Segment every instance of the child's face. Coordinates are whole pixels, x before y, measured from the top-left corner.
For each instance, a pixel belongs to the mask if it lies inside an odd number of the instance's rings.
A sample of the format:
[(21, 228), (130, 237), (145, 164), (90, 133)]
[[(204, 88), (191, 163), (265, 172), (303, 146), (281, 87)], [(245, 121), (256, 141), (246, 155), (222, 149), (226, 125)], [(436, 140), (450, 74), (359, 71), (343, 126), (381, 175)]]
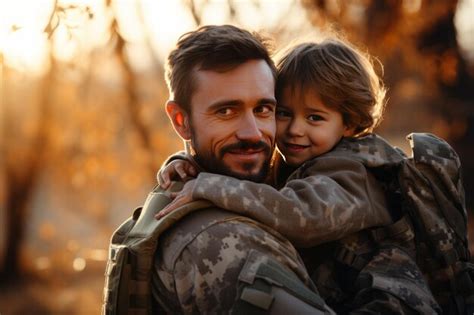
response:
[(276, 138), (277, 145), (287, 164), (294, 166), (298, 166), (308, 160), (327, 152), (333, 148), (343, 136), (348, 136), (352, 135), (352, 131), (344, 125), (341, 113), (325, 106), (316, 91), (309, 89), (302, 92), (291, 93), (291, 90), (288, 88), (284, 90), (283, 97), (277, 105), (276, 116), (277, 129)]

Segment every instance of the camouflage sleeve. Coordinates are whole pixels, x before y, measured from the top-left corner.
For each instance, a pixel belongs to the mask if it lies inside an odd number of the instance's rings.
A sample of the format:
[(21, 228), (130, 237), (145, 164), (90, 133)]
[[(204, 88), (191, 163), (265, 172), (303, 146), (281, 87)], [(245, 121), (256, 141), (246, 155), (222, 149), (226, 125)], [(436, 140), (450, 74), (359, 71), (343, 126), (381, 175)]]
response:
[(239, 180), (229, 177), (206, 173), (202, 173), (198, 176), (192, 198), (209, 200), (218, 206), (253, 218), (276, 230), (286, 237), (295, 245), (301, 247), (310, 247), (321, 243), (338, 239), (350, 234), (369, 227), (391, 224), (391, 219), (386, 207), (385, 198), (381, 188), (373, 177), (362, 164), (350, 159), (338, 158), (323, 159), (306, 169), (301, 178), (289, 180), (283, 188), (279, 191), (268, 185)]
[(159, 295), (170, 313), (189, 313), (222, 314), (229, 313), (239, 296), (238, 292), (244, 280), (249, 282), (252, 276), (246, 276), (245, 270), (254, 271), (271, 257), (293, 272), (306, 285), (310, 288), (312, 283), (295, 249), (290, 242), (261, 224), (244, 217), (229, 216), (225, 211), (202, 210), (184, 218), (173, 228), (164, 234), (157, 249), (153, 277), (152, 281), (155, 287), (155, 296)]
[(169, 270), (165, 267), (165, 264), (160, 262), (155, 265), (157, 278), (152, 279), (155, 287), (154, 298), (161, 301), (161, 306), (169, 313), (197, 314), (213, 308), (204, 302), (209, 301), (217, 305), (214, 289), (206, 282), (206, 274), (201, 272), (198, 268), (199, 264), (196, 261), (189, 248), (184, 247), (176, 258), (174, 268)]

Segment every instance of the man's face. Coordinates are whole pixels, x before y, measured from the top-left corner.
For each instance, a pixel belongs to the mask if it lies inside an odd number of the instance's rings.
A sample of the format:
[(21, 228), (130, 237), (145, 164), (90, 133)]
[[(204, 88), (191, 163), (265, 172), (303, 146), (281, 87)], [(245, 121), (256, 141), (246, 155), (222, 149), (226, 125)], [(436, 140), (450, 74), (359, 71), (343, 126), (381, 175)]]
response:
[(197, 87), (191, 99), (191, 112), (190, 116), (191, 136), (191, 143), (197, 162), (208, 171), (254, 181), (263, 181), (267, 173), (274, 146), (275, 130), (275, 111), (276, 101), (274, 95), (274, 81), (270, 67), (262, 60), (251, 60), (227, 72), (204, 71), (200, 70), (195, 73)]

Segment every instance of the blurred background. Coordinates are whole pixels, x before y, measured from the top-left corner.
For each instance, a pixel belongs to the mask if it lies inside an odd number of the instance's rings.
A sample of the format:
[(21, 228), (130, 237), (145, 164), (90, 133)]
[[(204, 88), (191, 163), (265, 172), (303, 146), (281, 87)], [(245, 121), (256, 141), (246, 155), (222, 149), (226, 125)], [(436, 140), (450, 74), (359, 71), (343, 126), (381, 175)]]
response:
[(231, 24), (262, 32), (274, 38), (276, 50), (295, 41), (316, 39), (325, 31), (341, 33), (358, 46), (376, 56), (384, 65), (383, 78), (389, 89), (385, 119), (377, 131), (398, 146), (408, 150), (404, 136), (413, 131), (432, 132), (446, 139), (458, 152), (462, 160), (468, 208), (473, 210), (474, 165), (474, 0), (347, 0), (173, 0), (63, 0), (0, 0), (0, 314), (99, 314), (108, 243), (111, 233), (142, 202), (155, 183), (155, 173), (167, 155), (182, 148), (182, 144), (171, 128), (163, 109), (168, 95), (163, 77), (163, 62), (181, 34), (204, 24)]

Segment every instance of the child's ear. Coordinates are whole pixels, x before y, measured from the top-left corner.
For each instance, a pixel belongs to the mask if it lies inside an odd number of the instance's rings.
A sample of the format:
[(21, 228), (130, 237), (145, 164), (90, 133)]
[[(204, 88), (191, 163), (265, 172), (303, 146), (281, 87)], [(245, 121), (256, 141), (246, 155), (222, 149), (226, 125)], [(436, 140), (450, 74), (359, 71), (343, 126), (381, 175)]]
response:
[(169, 100), (166, 104), (166, 111), (169, 118), (175, 130), (183, 140), (191, 140), (191, 130), (189, 122), (189, 116), (187, 112), (177, 103), (173, 101)]
[(355, 132), (355, 127), (350, 126), (346, 125), (344, 127), (343, 137), (350, 137), (354, 136)]

